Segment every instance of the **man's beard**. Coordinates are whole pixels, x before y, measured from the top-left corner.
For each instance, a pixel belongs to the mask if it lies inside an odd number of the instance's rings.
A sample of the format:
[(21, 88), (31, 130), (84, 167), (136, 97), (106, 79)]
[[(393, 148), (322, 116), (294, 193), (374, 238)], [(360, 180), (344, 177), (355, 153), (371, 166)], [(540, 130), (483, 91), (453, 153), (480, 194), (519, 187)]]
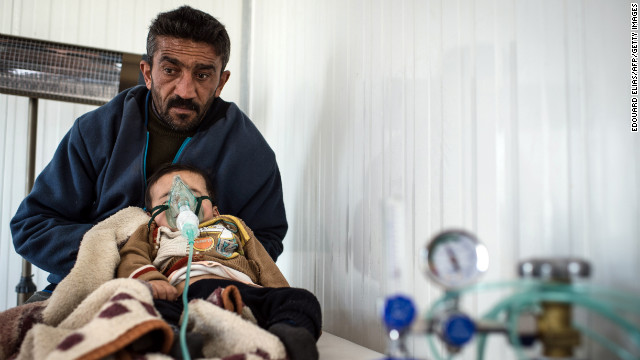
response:
[[(152, 83), (152, 91), (153, 105), (160, 120), (162, 122), (174, 131), (187, 132), (197, 129), (203, 120), (206, 111), (210, 106), (213, 100), (212, 98), (207, 104), (206, 103), (203, 109), (191, 99), (184, 99), (176, 95), (167, 100), (166, 104), (163, 104), (159, 98), (159, 92), (155, 91)], [(190, 122), (184, 122), (188, 117), (190, 115), (184, 114), (176, 116), (184, 121), (178, 121), (170, 115), (169, 111), (172, 107), (187, 108), (195, 111), (196, 115)], [(158, 108), (162, 104), (164, 108)]]

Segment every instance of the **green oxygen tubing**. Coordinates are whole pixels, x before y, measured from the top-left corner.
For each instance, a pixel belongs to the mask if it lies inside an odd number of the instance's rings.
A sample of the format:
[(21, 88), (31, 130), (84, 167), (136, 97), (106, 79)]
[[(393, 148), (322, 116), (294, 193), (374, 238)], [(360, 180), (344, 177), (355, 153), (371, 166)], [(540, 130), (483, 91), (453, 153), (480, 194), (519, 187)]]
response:
[[(433, 319), (438, 312), (451, 306), (451, 302), (456, 302), (463, 294), (476, 293), (493, 290), (515, 289), (515, 293), (507, 296), (500, 301), (484, 315), (483, 319), (501, 322), (506, 325), (507, 334), (518, 359), (527, 359), (517, 333), (517, 319), (522, 312), (537, 308), (541, 302), (550, 301), (572, 304), (588, 310), (622, 329), (629, 339), (629, 345), (634, 344), (636, 349), (640, 349), (640, 328), (629, 320), (640, 315), (640, 299), (633, 294), (616, 291), (594, 285), (553, 283), (532, 279), (527, 280), (500, 282), (471, 285), (464, 288), (445, 292), (428, 310), (425, 317), (427, 321)], [(580, 332), (599, 343), (615, 357), (624, 360), (630, 360), (637, 359), (637, 355), (590, 328), (578, 323), (572, 325)], [(483, 333), (478, 336), (476, 352), (476, 358), (480, 360), (484, 359), (487, 336), (489, 334)], [(429, 347), (432, 355), (436, 360), (444, 359), (433, 340), (431, 333), (427, 338)], [(447, 360), (453, 357), (450, 353)]]
[(189, 314), (187, 294), (190, 280), (190, 272), (193, 254), (193, 249), (196, 237), (199, 233), (198, 223), (199, 224), (197, 215), (191, 210), (186, 201), (184, 204), (180, 204), (180, 212), (176, 220), (177, 227), (188, 241), (188, 258), (185, 282), (185, 284), (182, 295), (183, 307), (183, 317), (180, 329), (180, 342), (183, 359), (190, 360), (190, 356), (186, 342), (186, 331), (188, 323), (188, 318)]

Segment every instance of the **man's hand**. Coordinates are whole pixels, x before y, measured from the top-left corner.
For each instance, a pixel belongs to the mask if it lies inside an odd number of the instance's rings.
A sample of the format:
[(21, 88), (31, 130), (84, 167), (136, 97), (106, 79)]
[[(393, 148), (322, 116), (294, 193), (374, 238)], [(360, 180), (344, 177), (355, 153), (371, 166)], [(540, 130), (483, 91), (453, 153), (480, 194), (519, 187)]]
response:
[(159, 299), (173, 301), (177, 299), (178, 295), (177, 289), (168, 282), (164, 280), (152, 280), (148, 282), (151, 286), (153, 291), (153, 299)]

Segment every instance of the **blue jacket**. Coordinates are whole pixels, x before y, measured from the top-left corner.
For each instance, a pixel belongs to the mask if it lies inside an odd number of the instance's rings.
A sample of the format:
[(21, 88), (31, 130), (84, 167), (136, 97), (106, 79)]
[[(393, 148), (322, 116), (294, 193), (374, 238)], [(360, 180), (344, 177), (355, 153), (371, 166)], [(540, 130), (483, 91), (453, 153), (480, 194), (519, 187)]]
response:
[[(118, 94), (112, 101), (78, 118), (60, 143), (51, 161), (38, 176), (31, 192), (22, 202), (10, 224), (15, 248), (18, 253), (38, 267), (50, 273), (48, 280), (57, 284), (70, 270), (75, 262), (80, 242), (85, 232), (95, 224), (127, 206), (143, 207), (146, 182), (145, 168), (147, 137), (145, 106), (148, 90), (143, 86), (137, 86)], [(211, 106), (196, 134), (185, 142), (173, 162), (192, 164), (206, 170), (211, 178), (220, 211), (243, 219), (275, 261), (283, 249), (282, 242), (288, 228), (285, 212), (280, 174), (274, 153), (250, 119), (236, 105), (217, 98)]]

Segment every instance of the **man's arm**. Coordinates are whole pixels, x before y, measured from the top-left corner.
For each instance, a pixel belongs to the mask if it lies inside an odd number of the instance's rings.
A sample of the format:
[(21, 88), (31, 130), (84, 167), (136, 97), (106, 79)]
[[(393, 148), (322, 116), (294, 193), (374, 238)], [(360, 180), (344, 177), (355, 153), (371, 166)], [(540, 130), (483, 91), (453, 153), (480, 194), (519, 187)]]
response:
[(95, 196), (94, 183), (96, 178), (90, 157), (86, 151), (77, 122), (61, 141), (52, 160), (38, 177), (30, 194), (23, 200), (10, 224), (15, 248), (18, 253), (36, 266), (53, 274), (48, 279), (56, 284), (70, 271), (75, 261), (82, 236), (90, 229), (94, 221), (89, 216)]
[(288, 227), (283, 199), (282, 186), (280, 175), (277, 164), (275, 164), (270, 175), (245, 205), (238, 213), (238, 217), (244, 220), (251, 228), (256, 237), (275, 262), (278, 257), (283, 251), (283, 239), (286, 234)]

